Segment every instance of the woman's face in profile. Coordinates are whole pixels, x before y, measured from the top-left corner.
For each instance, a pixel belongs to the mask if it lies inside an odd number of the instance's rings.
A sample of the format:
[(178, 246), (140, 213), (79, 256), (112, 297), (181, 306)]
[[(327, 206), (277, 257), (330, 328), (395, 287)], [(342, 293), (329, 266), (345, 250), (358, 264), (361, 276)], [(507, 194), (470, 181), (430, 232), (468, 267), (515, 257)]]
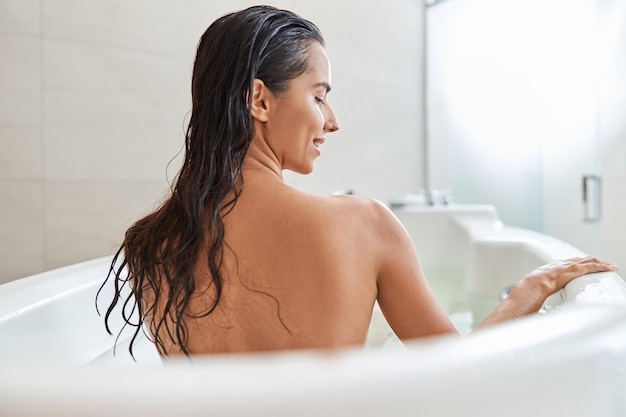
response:
[(328, 100), (331, 82), (330, 63), (323, 47), (318, 42), (312, 42), (308, 49), (308, 62), (310, 69), (303, 74), (289, 82), (287, 91), (278, 95), (272, 95), (269, 105), (268, 120), (265, 126), (265, 133), (268, 143), (281, 163), (283, 169), (288, 169), (298, 173), (305, 174), (312, 172), (315, 160), (321, 153), (321, 147), (326, 138), (326, 133), (338, 130), (339, 126), (333, 110)]

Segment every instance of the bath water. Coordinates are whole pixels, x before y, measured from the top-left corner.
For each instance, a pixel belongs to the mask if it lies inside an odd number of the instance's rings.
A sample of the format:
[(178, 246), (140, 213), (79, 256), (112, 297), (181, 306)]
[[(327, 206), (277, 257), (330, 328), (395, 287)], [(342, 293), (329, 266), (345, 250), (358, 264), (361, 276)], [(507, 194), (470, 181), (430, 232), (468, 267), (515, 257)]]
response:
[[(488, 295), (476, 294), (468, 290), (467, 270), (462, 266), (436, 265), (424, 265), (423, 270), (429, 285), (436, 299), (442, 306), (459, 332), (465, 336), (490, 313), (499, 303), (498, 294)], [(402, 345), (386, 321), (377, 304), (373, 314), (366, 345), (370, 348), (394, 348)]]
[(499, 294), (478, 294), (469, 290), (467, 271), (465, 267), (461, 266), (437, 265), (425, 265), (423, 268), (426, 278), (433, 293), (461, 334), (467, 334), (486, 317), (499, 303)]

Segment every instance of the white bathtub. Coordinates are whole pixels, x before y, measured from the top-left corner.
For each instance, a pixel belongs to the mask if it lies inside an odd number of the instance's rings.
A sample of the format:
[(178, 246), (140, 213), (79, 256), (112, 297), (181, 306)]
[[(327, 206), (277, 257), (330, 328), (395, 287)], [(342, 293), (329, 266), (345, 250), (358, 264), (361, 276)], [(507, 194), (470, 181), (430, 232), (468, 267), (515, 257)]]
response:
[[(500, 220), (494, 207), (489, 205), (429, 206), (414, 205), (393, 210), (411, 236), (422, 261), (424, 270), (433, 290), (449, 313), (468, 311), (472, 313), (475, 324), (480, 321), (497, 305), (502, 289), (511, 285), (536, 268), (556, 260), (587, 255), (582, 251), (560, 240), (534, 231), (504, 225)], [(544, 308), (553, 310), (564, 304), (580, 304), (585, 303), (626, 306), (626, 285), (618, 274), (613, 272), (588, 275), (575, 280), (558, 293), (548, 299)]]
[[(0, 286), (0, 416), (197, 416), (415, 416), (479, 415), (484, 416), (626, 416), (626, 286), (617, 274), (598, 274), (575, 279), (560, 296), (552, 300), (551, 313), (513, 321), (464, 337), (437, 337), (409, 343), (402, 349), (348, 349), (337, 352), (307, 352), (205, 357), (190, 364), (185, 360), (172, 361), (163, 367), (150, 343), (143, 340), (134, 364), (121, 340), (115, 357), (111, 352), (115, 340), (105, 333), (102, 320), (94, 311), (94, 295), (108, 268), (109, 258), (103, 258), (26, 278)], [(453, 316), (466, 317), (481, 314), (481, 308), (495, 299), (500, 290), (540, 264), (581, 253), (565, 243), (533, 232), (503, 226), (490, 206), (419, 208), (395, 210), (412, 235), (427, 271), (443, 272), (432, 277), (434, 288)]]

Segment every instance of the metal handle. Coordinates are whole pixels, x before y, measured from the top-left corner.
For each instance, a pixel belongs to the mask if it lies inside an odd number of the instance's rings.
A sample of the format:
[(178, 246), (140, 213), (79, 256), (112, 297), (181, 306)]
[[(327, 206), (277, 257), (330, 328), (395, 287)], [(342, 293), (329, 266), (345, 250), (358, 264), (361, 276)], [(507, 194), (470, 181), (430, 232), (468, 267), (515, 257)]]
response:
[(582, 189), (584, 209), (583, 217), (583, 221), (592, 223), (596, 223), (600, 221), (601, 205), (601, 180), (600, 176), (594, 175), (584, 175), (582, 179)]

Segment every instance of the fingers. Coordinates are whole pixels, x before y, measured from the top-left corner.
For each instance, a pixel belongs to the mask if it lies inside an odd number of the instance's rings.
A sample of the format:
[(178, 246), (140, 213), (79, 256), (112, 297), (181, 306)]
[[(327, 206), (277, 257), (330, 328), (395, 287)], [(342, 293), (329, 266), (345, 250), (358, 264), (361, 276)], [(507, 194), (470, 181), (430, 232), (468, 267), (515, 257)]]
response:
[(591, 271), (597, 271), (595, 272), (616, 270), (620, 269), (617, 264), (590, 256), (585, 257), (576, 257), (563, 260), (558, 260), (537, 268), (537, 271), (546, 271), (561, 268), (574, 268), (572, 269), (580, 268)]
[(589, 268), (600, 271), (618, 270), (619, 268), (617, 264), (597, 258), (597, 257), (588, 256), (586, 257), (582, 257), (572, 258), (566, 261), (576, 265), (580, 265)]
[(599, 272), (614, 271), (618, 270), (618, 266), (615, 263), (599, 259), (591, 256), (579, 257), (556, 261), (538, 268), (527, 277), (536, 279), (544, 283), (547, 288), (551, 288), (554, 292), (560, 289), (573, 279), (583, 275)]

